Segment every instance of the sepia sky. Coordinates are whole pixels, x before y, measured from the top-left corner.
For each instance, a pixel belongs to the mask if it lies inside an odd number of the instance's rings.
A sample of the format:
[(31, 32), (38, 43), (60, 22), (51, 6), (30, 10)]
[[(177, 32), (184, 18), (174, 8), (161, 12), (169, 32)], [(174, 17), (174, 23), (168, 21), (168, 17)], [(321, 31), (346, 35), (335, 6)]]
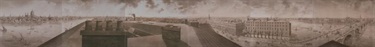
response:
[(37, 16), (43, 16), (128, 16), (133, 13), (138, 16), (147, 17), (206, 17), (209, 15), (213, 17), (248, 17), (246, 16), (255, 17), (284, 17), (288, 18), (301, 17), (305, 17), (309, 18), (314, 17), (327, 17), (331, 18), (354, 17), (358, 18), (361, 17), (366, 17), (375, 18), (375, 0), (0, 0), (0, 16), (17, 16), (24, 15), (28, 13), (33, 10)]

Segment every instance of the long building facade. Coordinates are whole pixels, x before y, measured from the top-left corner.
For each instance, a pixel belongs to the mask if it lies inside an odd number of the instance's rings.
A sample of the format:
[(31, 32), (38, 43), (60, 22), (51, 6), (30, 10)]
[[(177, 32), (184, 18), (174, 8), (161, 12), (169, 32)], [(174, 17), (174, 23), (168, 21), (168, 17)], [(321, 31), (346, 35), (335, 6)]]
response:
[(251, 21), (253, 22), (248, 22), (240, 23), (236, 24), (236, 34), (240, 36), (253, 37), (257, 38), (261, 38), (278, 39), (289, 39), (289, 38), (291, 34), (291, 23), (287, 22), (267, 22)]

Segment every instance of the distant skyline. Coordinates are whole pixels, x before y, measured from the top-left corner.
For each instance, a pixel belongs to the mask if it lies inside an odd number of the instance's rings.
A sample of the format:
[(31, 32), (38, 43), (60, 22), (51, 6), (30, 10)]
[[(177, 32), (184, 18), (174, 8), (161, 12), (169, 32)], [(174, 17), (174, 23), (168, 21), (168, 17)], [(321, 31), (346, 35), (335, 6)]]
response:
[(306, 18), (311, 17), (336, 17), (340, 18), (345, 17), (366, 17), (375, 18), (375, 0), (347, 0), (349, 1), (343, 0), (0, 0), (0, 16), (10, 16), (8, 15), (17, 16), (24, 15), (28, 13), (33, 10), (37, 16), (50, 16), (48, 15), (55, 16), (129, 16), (133, 13), (138, 16), (145, 17), (208, 17), (209, 14), (212, 17), (248, 17), (246, 16), (255, 17), (291, 17), (289, 18), (298, 17), (302, 17)]
[[(55, 16), (130, 16), (130, 14), (134, 13), (139, 16), (152, 17), (184, 17), (179, 15), (182, 15), (180, 14), (176, 11), (174, 11), (170, 9), (162, 9), (166, 5), (158, 5), (162, 7), (160, 7), (151, 9), (146, 6), (148, 1), (144, 0), (140, 0), (137, 6), (133, 5), (128, 5), (131, 3), (120, 2), (122, 3), (117, 3), (117, 1), (122, 1), (120, 0), (114, 0), (111, 2), (112, 0), (94, 0), (90, 1), (76, 0), (70, 0), (66, 1), (60, 0), (52, 0), (54, 1), (46, 0), (0, 0), (0, 10), (0, 16), (7, 16), (11, 15), (15, 16), (24, 15), (28, 13), (33, 10), (34, 11), (36, 15), (41, 16), (50, 16), (48, 15)], [(161, 0), (155, 0), (154, 3), (157, 4), (163, 4)]]

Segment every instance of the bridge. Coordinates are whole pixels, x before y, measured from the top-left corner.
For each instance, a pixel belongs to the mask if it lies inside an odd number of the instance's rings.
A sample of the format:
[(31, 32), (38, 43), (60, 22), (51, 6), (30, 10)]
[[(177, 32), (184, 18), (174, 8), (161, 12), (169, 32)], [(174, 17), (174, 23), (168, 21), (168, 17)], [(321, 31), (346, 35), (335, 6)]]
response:
[[(318, 46), (330, 41), (336, 41), (347, 45), (351, 45), (351, 41), (353, 41), (354, 37), (360, 36), (363, 32), (361, 30), (367, 25), (374, 21), (369, 20), (365, 20), (354, 24), (345, 25), (344, 27), (337, 29), (335, 29), (331, 31), (329, 31), (323, 35), (318, 36), (316, 37), (300, 40), (276, 40), (270, 39), (272, 40), (259, 38), (260, 39), (259, 41), (265, 40), (266, 41), (276, 43), (282, 43), (284, 44), (278, 46), (290, 46), (307, 47), (318, 47)], [(235, 27), (235, 23), (231, 23), (223, 21), (211, 20), (209, 21), (208, 21), (214, 28), (217, 32), (218, 33), (222, 35), (228, 39), (232, 41), (233, 41), (238, 44), (243, 44), (240, 46), (246, 46), (250, 45), (245, 43), (245, 42), (249, 41), (253, 41), (248, 39), (258, 39), (256, 38), (247, 38), (243, 36), (236, 36), (234, 31), (236, 31)], [(242, 38), (246, 38), (246, 39), (242, 39)], [(285, 45), (284, 43), (285, 41), (286, 43)], [(245, 41), (240, 41), (243, 40)], [(266, 43), (268, 42), (263, 42)]]
[(301, 40), (302, 41), (291, 41), (293, 40), (289, 41), (289, 42), (293, 44), (302, 44), (306, 46), (313, 46), (313, 47), (315, 46), (316, 47), (325, 43), (334, 40), (332, 41), (337, 41), (344, 44), (351, 45), (347, 43), (351, 43), (348, 41), (352, 41), (347, 39), (352, 39), (351, 37), (355, 36), (359, 36), (362, 32), (360, 30), (369, 23), (372, 21), (361, 21), (361, 22), (353, 24), (347, 25), (341, 28), (332, 30), (333, 31), (330, 31), (327, 33), (323, 35), (318, 36), (313, 38)]

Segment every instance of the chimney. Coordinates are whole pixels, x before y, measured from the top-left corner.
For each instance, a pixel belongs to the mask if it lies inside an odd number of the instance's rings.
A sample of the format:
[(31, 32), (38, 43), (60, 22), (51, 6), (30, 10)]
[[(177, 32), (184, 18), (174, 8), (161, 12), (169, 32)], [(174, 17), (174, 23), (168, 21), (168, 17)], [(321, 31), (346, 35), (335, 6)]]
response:
[(102, 28), (101, 24), (102, 26), (101, 21), (96, 21), (96, 31), (102, 31), (102, 30), (103, 26)]
[(92, 22), (90, 21), (86, 21), (85, 24), (85, 30), (92, 31), (93, 29), (90, 23)]
[(119, 31), (123, 31), (120, 29), (123, 29), (122, 21), (117, 21), (117, 25), (116, 30)]
[(112, 25), (112, 21), (108, 20), (110, 21), (106, 21), (106, 31), (112, 31), (114, 29), (111, 27), (114, 27), (110, 25)]

